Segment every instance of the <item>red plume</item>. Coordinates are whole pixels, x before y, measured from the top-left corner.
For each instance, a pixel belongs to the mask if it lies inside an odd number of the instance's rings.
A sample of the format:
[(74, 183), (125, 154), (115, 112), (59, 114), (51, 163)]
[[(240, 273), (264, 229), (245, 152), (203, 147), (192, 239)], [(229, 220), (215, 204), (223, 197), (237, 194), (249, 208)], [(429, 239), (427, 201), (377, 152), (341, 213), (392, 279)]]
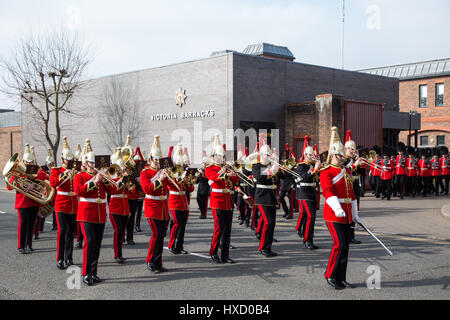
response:
[(301, 162), (305, 161), (304, 160), (304, 152), (307, 147), (310, 146), (310, 137), (306, 135), (304, 138), (303, 150), (302, 155), (300, 161)]
[(174, 147), (172, 146), (169, 147), (168, 157), (171, 157), (172, 152)]
[(145, 160), (141, 152), (140, 147), (136, 147), (134, 155), (135, 158), (136, 155), (140, 155), (138, 156), (142, 159), (140, 160)]
[(249, 150), (247, 146), (244, 151), (245, 156), (248, 157), (249, 155)]
[(287, 144), (286, 142), (285, 147), (285, 151), (291, 150), (288, 142)]
[(352, 137), (352, 135), (351, 130), (347, 130), (345, 141), (346, 142), (350, 141), (348, 140), (353, 140)]
[(223, 144), (223, 148), (225, 152), (226, 150), (226, 144)]

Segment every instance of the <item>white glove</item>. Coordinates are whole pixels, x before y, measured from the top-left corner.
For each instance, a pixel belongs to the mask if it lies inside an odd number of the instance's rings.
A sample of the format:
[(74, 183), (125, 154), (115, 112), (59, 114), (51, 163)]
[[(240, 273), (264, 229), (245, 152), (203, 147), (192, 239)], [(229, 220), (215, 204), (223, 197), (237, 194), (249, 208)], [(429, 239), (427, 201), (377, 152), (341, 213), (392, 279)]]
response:
[(326, 202), (331, 208), (334, 212), (336, 217), (344, 217), (346, 216), (345, 212), (342, 208), (337, 196), (333, 196), (326, 199)]
[(359, 217), (358, 210), (357, 200), (352, 200), (352, 214), (353, 220), (357, 222), (358, 223), (362, 222), (361, 221)]

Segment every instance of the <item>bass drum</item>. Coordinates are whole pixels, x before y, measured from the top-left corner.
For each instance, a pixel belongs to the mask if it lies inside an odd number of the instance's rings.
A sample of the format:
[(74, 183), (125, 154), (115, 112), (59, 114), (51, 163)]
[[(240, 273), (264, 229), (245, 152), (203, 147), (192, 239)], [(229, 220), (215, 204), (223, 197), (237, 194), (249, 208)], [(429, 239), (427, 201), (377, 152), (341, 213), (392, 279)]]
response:
[(40, 207), (38, 211), (38, 216), (42, 218), (45, 218), (52, 214), (54, 211), (54, 202), (52, 201)]

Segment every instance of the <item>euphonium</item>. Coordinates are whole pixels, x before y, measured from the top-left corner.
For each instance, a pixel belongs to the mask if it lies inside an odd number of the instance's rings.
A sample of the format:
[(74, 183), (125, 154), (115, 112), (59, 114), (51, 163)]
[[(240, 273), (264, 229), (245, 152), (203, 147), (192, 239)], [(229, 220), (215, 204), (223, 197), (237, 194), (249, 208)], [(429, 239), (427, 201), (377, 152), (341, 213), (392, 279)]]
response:
[[(5, 181), (8, 186), (20, 193), (41, 204), (45, 205), (52, 200), (55, 192), (55, 189), (50, 186), (47, 182), (38, 180), (34, 180), (35, 175), (26, 173), (26, 167), (18, 159), (18, 153), (15, 153), (8, 161), (5, 166), (3, 172), (4, 177), (5, 175)], [(26, 191), (29, 185), (33, 185), (34, 186), (30, 191)], [(10, 182), (12, 176), (14, 179)]]

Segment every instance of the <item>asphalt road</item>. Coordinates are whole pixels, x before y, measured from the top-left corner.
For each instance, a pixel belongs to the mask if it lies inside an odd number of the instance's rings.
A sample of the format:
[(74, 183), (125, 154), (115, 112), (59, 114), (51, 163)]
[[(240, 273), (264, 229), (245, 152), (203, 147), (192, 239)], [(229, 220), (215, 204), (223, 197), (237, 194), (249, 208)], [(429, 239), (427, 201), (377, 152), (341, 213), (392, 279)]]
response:
[[(240, 226), (238, 220), (234, 218), (231, 242), (236, 248), (230, 251), (230, 256), (237, 264), (213, 264), (208, 257), (208, 252), (213, 230), (213, 220), (209, 211), (207, 220), (199, 220), (197, 208), (193, 206), (186, 229), (185, 248), (191, 253), (184, 255), (173, 255), (165, 248), (162, 261), (169, 272), (155, 275), (147, 269), (145, 263), (149, 241), (150, 231), (147, 221), (143, 220), (143, 232), (135, 235), (136, 246), (124, 245), (124, 257), (128, 259), (122, 266), (114, 262), (113, 255), (111, 223), (107, 222), (101, 250), (98, 273), (105, 281), (92, 287), (85, 286), (80, 280), (77, 268), (63, 271), (56, 268), (56, 231), (51, 231), (51, 225), (47, 222), (39, 240), (33, 240), (34, 253), (20, 255), (17, 250), (17, 214), (14, 208), (14, 193), (0, 192), (0, 299), (96, 299), (105, 300), (126, 299), (173, 300), (255, 300), (264, 299), (287, 300), (360, 299), (369, 300), (450, 299), (450, 237), (437, 239), (432, 234), (433, 230), (428, 230), (426, 235), (383, 233), (383, 221), (388, 218), (398, 224), (410, 219), (406, 213), (396, 218), (396, 211), (389, 206), (398, 206), (400, 202), (373, 202), (373, 197), (363, 198), (361, 204), (361, 219), (367, 213), (369, 225), (376, 226), (377, 234), (393, 253), (392, 257), (365, 232), (358, 230), (357, 237), (363, 244), (351, 245), (348, 265), (347, 280), (358, 288), (336, 291), (326, 284), (323, 275), (332, 245), (331, 238), (323, 223), (322, 210), (318, 212), (315, 234), (315, 244), (321, 248), (312, 252), (304, 248), (294, 229), (297, 217), (287, 221), (281, 217), (281, 209), (278, 213), (273, 249), (279, 256), (267, 259), (258, 253), (258, 242), (250, 229)], [(73, 257), (76, 265), (81, 268), (82, 250), (75, 248)], [(433, 216), (440, 226), (450, 225), (449, 218)], [(433, 214), (427, 206), (416, 209), (424, 216)], [(400, 204), (405, 207), (408, 199)], [(421, 217), (415, 219), (428, 219)]]

